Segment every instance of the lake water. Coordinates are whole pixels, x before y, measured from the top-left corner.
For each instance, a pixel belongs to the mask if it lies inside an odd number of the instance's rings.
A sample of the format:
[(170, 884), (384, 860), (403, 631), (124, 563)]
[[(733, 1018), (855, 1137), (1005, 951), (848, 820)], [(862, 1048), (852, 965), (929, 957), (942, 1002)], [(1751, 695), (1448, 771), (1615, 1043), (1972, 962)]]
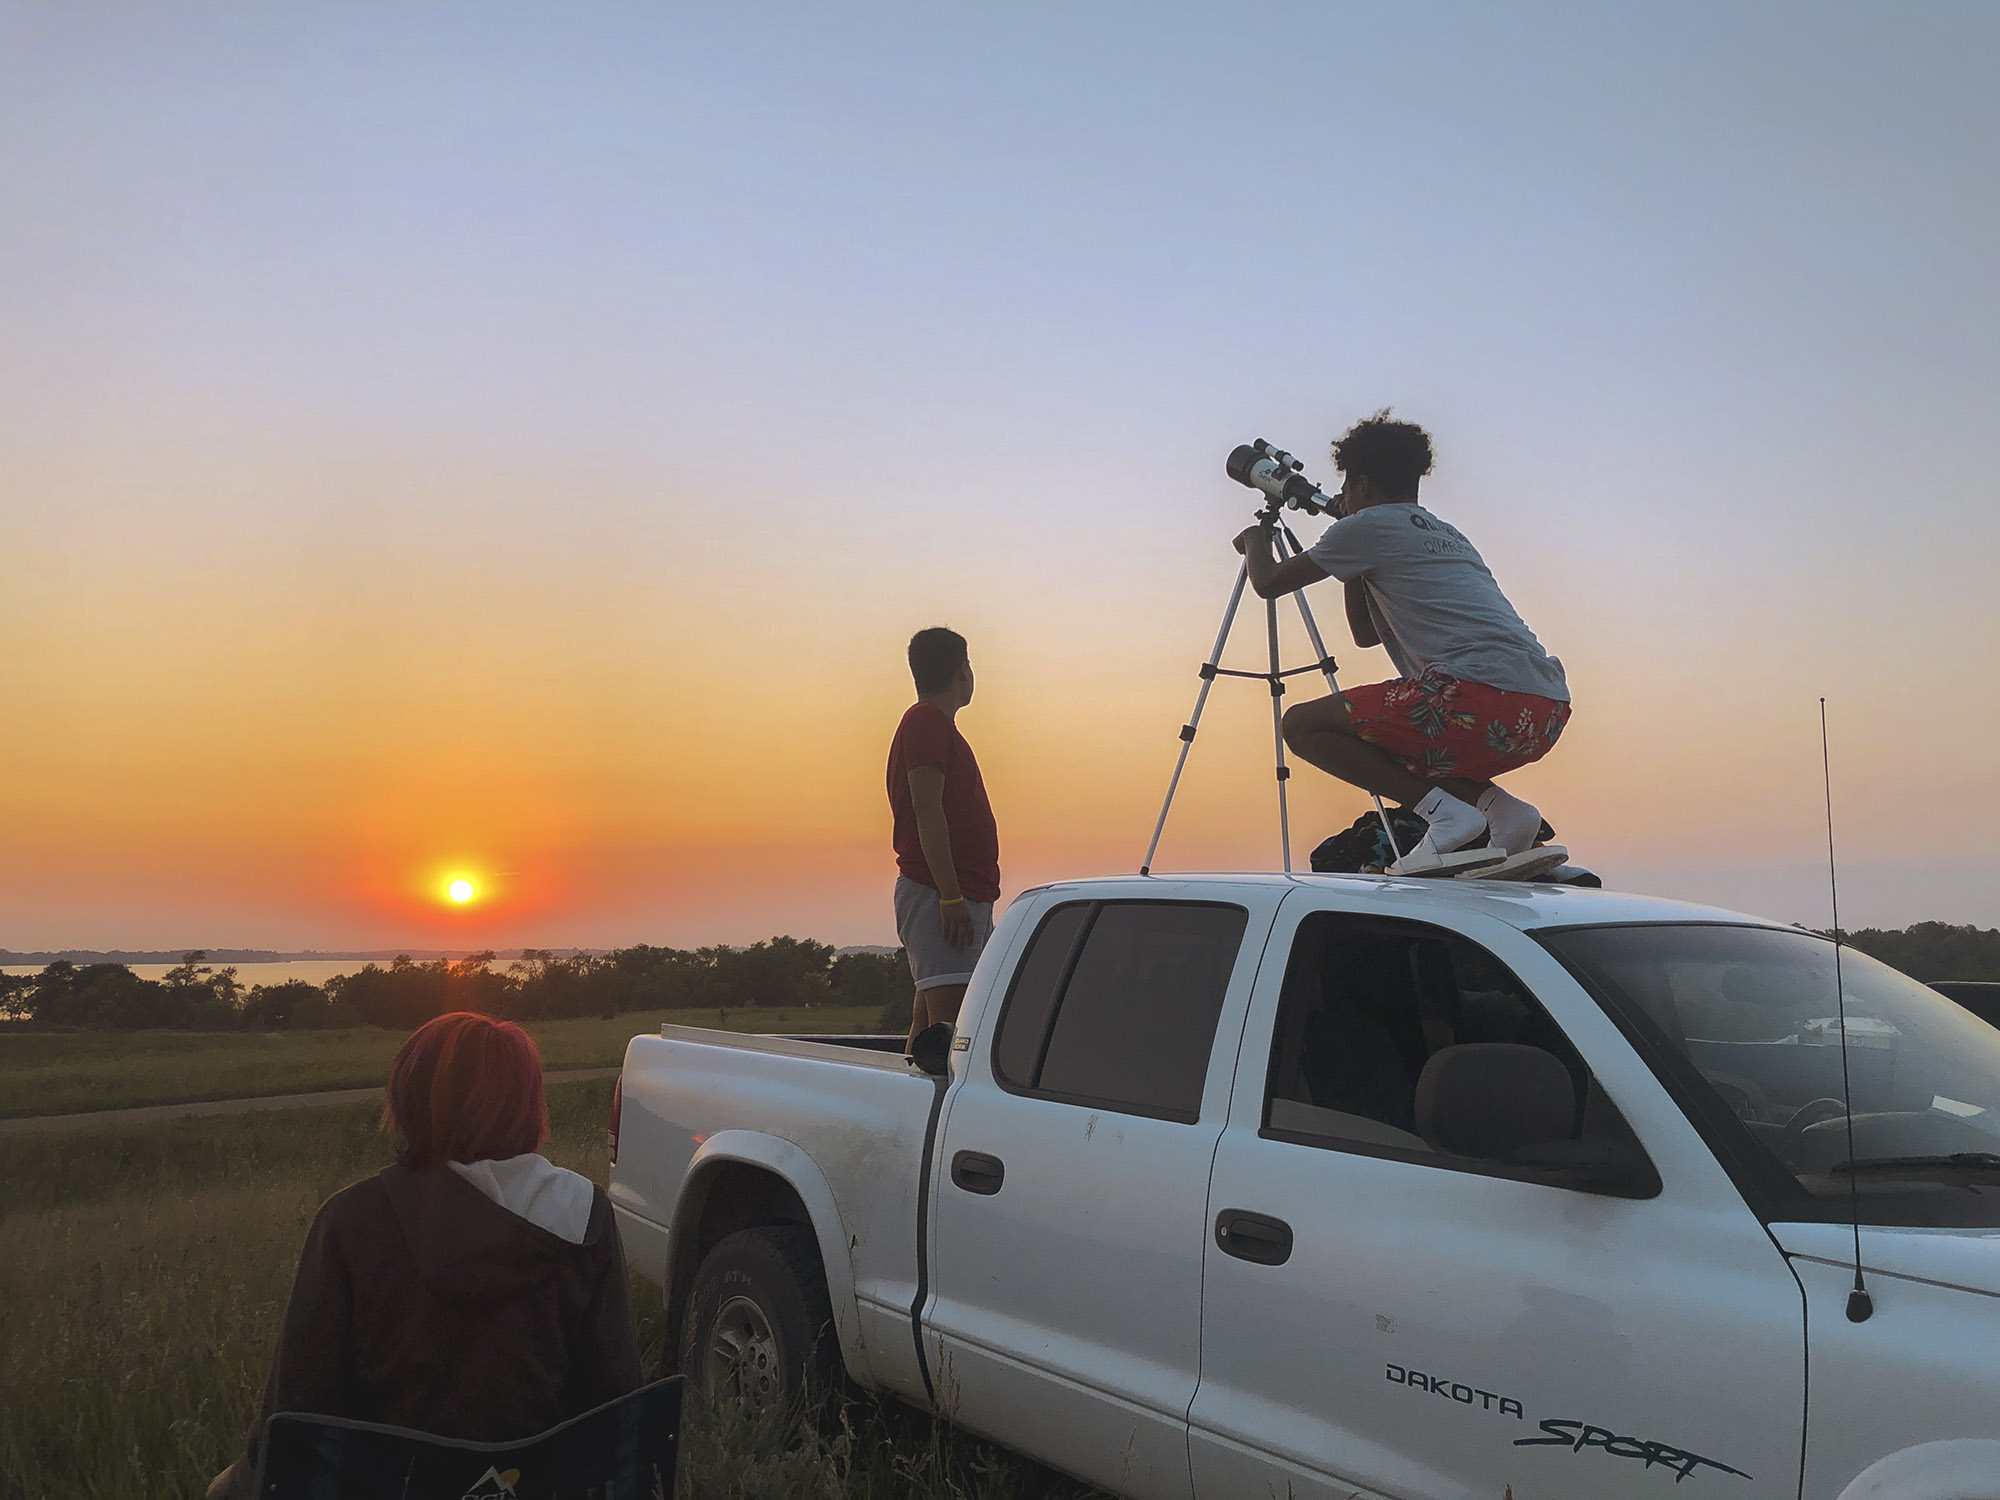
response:
[[(246, 963), (236, 964), (238, 981), (246, 987), (277, 984), (299, 979), (317, 985), (336, 975), (357, 972), (372, 961), (387, 969), (388, 960), (349, 959)], [(130, 964), (132, 971), (141, 978), (157, 980), (163, 977), (175, 964)], [(41, 971), (42, 965), (0, 967), (0, 972), (12, 975), (34, 975)], [(493, 965), (496, 970), (504, 972), (509, 961), (503, 960)], [(225, 965), (211, 964), (217, 970)]]
[[(386, 970), (389, 960), (346, 959), (342, 960), (310, 960), (237, 964), (237, 979), (246, 987), (278, 984), (291, 980), (300, 980), (317, 985), (336, 975), (355, 973), (372, 961)], [(144, 979), (158, 980), (176, 965), (165, 963), (129, 965), (135, 974)], [(898, 951), (895, 947), (861, 945), (835, 950), (840, 953), (859, 952), (891, 956)], [(0, 972), (9, 975), (36, 975), (43, 965), (0, 965)], [(494, 971), (504, 973), (514, 960), (503, 958), (493, 964)], [(211, 962), (211, 967), (220, 968), (221, 964)]]

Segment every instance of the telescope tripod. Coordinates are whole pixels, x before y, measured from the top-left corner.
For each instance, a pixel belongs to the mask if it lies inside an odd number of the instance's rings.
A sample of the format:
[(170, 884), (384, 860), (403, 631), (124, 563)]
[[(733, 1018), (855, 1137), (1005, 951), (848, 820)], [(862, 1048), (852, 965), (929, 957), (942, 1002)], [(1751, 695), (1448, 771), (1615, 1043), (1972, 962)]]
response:
[[(1265, 600), (1268, 670), (1260, 673), (1219, 667), (1248, 579), (1247, 558), (1239, 569), (1211, 652), (1199, 671), (1201, 683), (1189, 720), (1181, 727), (1179, 753), (1140, 875), (1150, 875), (1153, 861), (1214, 681), (1224, 675), (1268, 682), (1272, 708), (1281, 853), (1284, 872), (1291, 873), (1287, 785), (1290, 775), (1282, 729), (1284, 682), (1285, 677), (1319, 671), (1331, 693), (1339, 693), (1335, 661), (1328, 653), (1313, 614), (1301, 590), (1291, 595), (1317, 659), (1307, 665), (1286, 669), (1281, 667), (1277, 599)], [(1259, 513), (1259, 519), (1274, 526), (1281, 561), (1305, 551), (1273, 507)], [(1390, 847), (1400, 861), (1402, 853), (1380, 795), (1370, 794)]]

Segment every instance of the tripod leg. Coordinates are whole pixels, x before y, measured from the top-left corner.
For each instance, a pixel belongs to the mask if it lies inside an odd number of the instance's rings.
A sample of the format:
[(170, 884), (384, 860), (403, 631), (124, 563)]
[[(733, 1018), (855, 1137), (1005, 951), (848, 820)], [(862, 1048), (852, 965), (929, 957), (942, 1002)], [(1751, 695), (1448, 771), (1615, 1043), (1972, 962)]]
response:
[(1191, 715), (1180, 731), (1181, 746), (1154, 832), (1139, 873), (1148, 876), (1210, 692), (1214, 682), (1219, 661), (1228, 640), (1247, 580), (1247, 562), (1239, 570), (1210, 653), (1200, 672), (1201, 682)]
[(1291, 873), (1287, 788), (1289, 769), (1286, 763), (1282, 723), (1284, 690), (1281, 669), (1277, 604), (1276, 599), (1267, 599), (1266, 604), (1271, 702), (1272, 706), (1282, 866), (1285, 873)]
[[(1333, 660), (1328, 652), (1303, 590), (1292, 595), (1330, 692), (1339, 693)], [(1381, 797), (1371, 792), (1371, 798), (1390, 848), (1399, 862), (1403, 856)], [(1305, 551), (1288, 525), (1281, 524), (1279, 530), (1281, 556), (1297, 555)]]

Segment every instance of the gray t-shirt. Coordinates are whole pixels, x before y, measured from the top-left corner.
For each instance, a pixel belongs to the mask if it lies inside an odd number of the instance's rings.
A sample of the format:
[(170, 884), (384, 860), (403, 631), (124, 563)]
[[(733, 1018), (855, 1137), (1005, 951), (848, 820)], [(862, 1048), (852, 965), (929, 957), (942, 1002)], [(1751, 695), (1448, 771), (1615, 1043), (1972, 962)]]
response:
[(1568, 702), (1570, 697), (1560, 660), (1548, 654), (1500, 590), (1476, 549), (1459, 531), (1414, 502), (1373, 505), (1333, 524), (1305, 554), (1338, 581), (1364, 578), (1370, 615), (1398, 673), (1412, 679), (1434, 664), (1462, 680)]

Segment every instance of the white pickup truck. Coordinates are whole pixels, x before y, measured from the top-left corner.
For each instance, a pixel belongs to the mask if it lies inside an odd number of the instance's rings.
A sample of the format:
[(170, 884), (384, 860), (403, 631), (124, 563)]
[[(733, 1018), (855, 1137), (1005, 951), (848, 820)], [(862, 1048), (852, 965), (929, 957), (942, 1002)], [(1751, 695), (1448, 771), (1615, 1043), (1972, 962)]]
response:
[[(893, 1042), (760, 1038), (678, 1027), (631, 1041), (613, 1114), (612, 1196), (633, 1267), (664, 1289), (686, 1370), (747, 1400), (782, 1400), (839, 1378), (901, 1397), (1112, 1493), (1177, 1500), (1371, 1496), (1479, 1500), (1702, 1494), (1756, 1500), (1990, 1500), (2000, 1497), (2000, 1034), (1932, 991), (1815, 935), (1730, 913), (1607, 892), (1489, 882), (1219, 875), (1092, 880), (1034, 889), (1015, 900), (977, 968), (954, 1039), (922, 1069)], [(1864, 1298), (1852, 1304), (1857, 1220)]]

